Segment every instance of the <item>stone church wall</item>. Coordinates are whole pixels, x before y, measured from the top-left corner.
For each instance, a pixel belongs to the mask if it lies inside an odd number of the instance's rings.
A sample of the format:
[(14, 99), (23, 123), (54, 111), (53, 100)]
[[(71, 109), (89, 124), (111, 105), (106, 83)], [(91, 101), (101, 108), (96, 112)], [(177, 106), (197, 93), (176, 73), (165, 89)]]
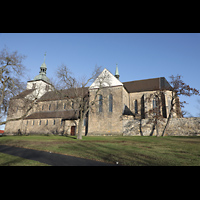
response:
[[(174, 118), (170, 119), (170, 121), (166, 130), (165, 135), (174, 136), (200, 136), (200, 117), (195, 117), (193, 118)], [(123, 136), (141, 136), (141, 130), (144, 136), (149, 136), (152, 130), (153, 125), (152, 123), (148, 123), (149, 119), (137, 120), (131, 119), (125, 118), (127, 119), (123, 119)], [(159, 134), (161, 135), (167, 120), (168, 119), (163, 119), (163, 122), (158, 122), (159, 124)], [(154, 130), (153, 135), (156, 135), (156, 130)]]
[[(117, 87), (103, 88), (99, 93), (100, 96), (100, 93), (103, 97), (103, 101), (102, 112), (99, 112), (99, 104), (98, 100), (99, 96), (98, 95), (97, 100), (95, 104), (91, 109), (89, 113), (89, 117), (88, 128), (89, 128), (88, 132), (88, 136), (93, 135), (117, 135), (122, 134), (122, 122), (120, 118), (122, 114), (124, 108), (123, 99), (123, 94), (124, 90), (122, 86)], [(112, 94), (113, 98), (113, 108), (111, 113), (109, 110), (109, 94)], [(90, 99), (93, 100), (96, 93), (96, 89), (92, 89), (94, 90), (90, 90)]]
[[(16, 121), (8, 122), (5, 132), (6, 135), (17, 135), (18, 133), (19, 128), (20, 130), (20, 132), (24, 135), (33, 135), (31, 134), (40, 135), (50, 134), (59, 135), (63, 135), (61, 134), (67, 135), (71, 135), (71, 127), (74, 126), (75, 128), (75, 134), (79, 133), (78, 132), (78, 126), (79, 120), (68, 120), (62, 121), (62, 119), (60, 118), (53, 118), (51, 119), (36, 119), (24, 120), (20, 120)], [(85, 135), (85, 126), (83, 123), (82, 128), (82, 135)]]

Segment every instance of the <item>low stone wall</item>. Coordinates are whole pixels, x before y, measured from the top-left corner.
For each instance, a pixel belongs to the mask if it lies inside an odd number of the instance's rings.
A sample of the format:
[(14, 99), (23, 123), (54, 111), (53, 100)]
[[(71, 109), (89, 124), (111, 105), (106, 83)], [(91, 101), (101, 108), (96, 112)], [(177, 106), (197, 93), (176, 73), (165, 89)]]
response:
[[(173, 118), (171, 119), (165, 132), (165, 135), (174, 136), (200, 136), (200, 117), (195, 117), (191, 118)], [(149, 119), (138, 120), (130, 119), (123, 119), (123, 135), (126, 136), (140, 136), (142, 132), (144, 136), (156, 135), (156, 130), (153, 131), (153, 123), (149, 123)], [(166, 123), (167, 119), (163, 119), (163, 121), (159, 121), (158, 123), (159, 135), (161, 135)]]

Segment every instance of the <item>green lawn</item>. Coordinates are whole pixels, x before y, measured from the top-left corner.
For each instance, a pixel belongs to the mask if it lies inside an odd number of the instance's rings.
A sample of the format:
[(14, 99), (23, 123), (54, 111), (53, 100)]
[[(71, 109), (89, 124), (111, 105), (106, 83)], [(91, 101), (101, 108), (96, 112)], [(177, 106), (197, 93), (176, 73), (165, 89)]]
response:
[(22, 147), (47, 151), (91, 159), (110, 163), (114, 163), (118, 162), (120, 165), (139, 166), (156, 166), (160, 165), (173, 166), (200, 166), (200, 137), (141, 137), (137, 136), (127, 137), (115, 137), (109, 136), (105, 137), (95, 136), (88, 137), (90, 136), (83, 137), (83, 140), (76, 140), (75, 137), (55, 136), (5, 136), (0, 138), (0, 144)]

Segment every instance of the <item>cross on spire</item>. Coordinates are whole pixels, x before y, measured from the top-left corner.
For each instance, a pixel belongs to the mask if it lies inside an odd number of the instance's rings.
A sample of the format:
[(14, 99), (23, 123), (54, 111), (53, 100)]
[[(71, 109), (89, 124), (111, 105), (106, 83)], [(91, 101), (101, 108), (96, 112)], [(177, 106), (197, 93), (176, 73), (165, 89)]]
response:
[(46, 57), (46, 53), (45, 51), (44, 58), (44, 64), (45, 62)]

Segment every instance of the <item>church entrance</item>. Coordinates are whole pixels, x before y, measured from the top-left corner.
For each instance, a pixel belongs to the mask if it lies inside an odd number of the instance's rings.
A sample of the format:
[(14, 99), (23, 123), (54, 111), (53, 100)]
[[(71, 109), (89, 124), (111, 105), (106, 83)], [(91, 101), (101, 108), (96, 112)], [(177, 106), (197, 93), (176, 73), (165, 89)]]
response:
[(71, 136), (75, 136), (75, 134), (76, 126), (71, 126)]

